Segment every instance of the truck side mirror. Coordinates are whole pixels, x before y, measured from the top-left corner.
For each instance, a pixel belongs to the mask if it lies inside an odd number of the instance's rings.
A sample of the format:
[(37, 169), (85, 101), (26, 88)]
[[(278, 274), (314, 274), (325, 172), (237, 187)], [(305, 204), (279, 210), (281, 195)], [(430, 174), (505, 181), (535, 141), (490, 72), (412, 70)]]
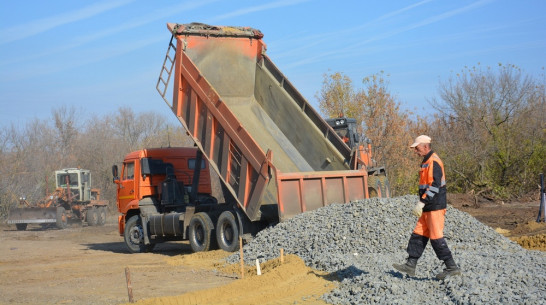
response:
[(143, 158), (140, 160), (141, 170), (141, 175), (145, 176), (148, 175), (152, 174), (152, 166), (153, 166), (152, 162), (153, 162), (151, 158)]
[(118, 172), (118, 168), (117, 165), (113, 165), (112, 168), (113, 181), (114, 183), (118, 180), (119, 180)]

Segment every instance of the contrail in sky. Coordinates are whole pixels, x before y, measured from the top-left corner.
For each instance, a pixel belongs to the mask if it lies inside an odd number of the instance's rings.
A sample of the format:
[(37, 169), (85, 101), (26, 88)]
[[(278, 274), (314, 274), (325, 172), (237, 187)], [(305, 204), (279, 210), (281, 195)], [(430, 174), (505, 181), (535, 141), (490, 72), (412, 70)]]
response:
[(119, 0), (117, 1), (105, 1), (73, 11), (54, 16), (32, 21), (28, 23), (0, 30), (0, 45), (27, 38), (47, 31), (60, 26), (89, 18), (102, 13), (128, 4), (136, 0)]
[(283, 0), (281, 1), (273, 2), (261, 5), (246, 8), (237, 10), (223, 15), (217, 16), (207, 20), (207, 23), (214, 23), (220, 20), (226, 19), (239, 16), (261, 11), (282, 7), (295, 5), (301, 3), (311, 1), (309, 0)]
[[(205, 1), (187, 1), (183, 3), (152, 12), (150, 14), (141, 16), (132, 20), (125, 22), (114, 28), (98, 29), (84, 36), (75, 37), (67, 43), (62, 45), (58, 45), (51, 49), (47, 50), (42, 50), (38, 53), (34, 53), (30, 56), (0, 60), (0, 66), (33, 60), (50, 55), (67, 51), (95, 41), (102, 38), (114, 35), (121, 32), (128, 31), (133, 29), (173, 15), (179, 14), (184, 11), (188, 11), (217, 1), (219, 0), (209, 0)], [(151, 38), (152, 42), (155, 42), (155, 38)], [(0, 44), (2, 44), (1, 39)]]
[[(361, 48), (363, 46), (372, 42), (380, 40), (406, 32), (423, 27), (466, 12), (488, 4), (496, 0), (481, 0), (466, 6), (455, 9), (436, 15), (415, 23), (383, 33), (377, 35), (368, 39), (360, 41), (341, 49), (337, 49), (336, 52), (329, 51), (321, 54), (317, 54), (312, 57), (308, 57), (301, 61), (290, 64), (289, 67), (293, 67), (318, 61), (333, 54), (337, 54), (343, 52), (351, 52)], [(425, 0), (418, 3), (414, 4), (384, 15), (364, 25), (342, 31), (340, 32), (352, 31), (356, 29), (361, 29), (363, 26), (372, 24), (385, 19), (390, 18), (404, 12), (431, 1), (432, 0)]]

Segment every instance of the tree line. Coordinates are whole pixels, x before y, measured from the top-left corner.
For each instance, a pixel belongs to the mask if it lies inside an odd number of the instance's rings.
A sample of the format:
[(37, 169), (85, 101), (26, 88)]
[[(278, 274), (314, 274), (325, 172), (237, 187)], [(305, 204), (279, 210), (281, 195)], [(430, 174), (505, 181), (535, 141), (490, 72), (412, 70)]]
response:
[[(494, 198), (506, 199), (523, 196), (537, 191), (538, 175), (546, 171), (546, 109), (544, 81), (527, 75), (514, 65), (501, 65), (495, 68), (478, 66), (464, 69), (438, 84), (438, 97), (429, 100), (430, 114), (422, 115), (402, 110), (400, 101), (389, 90), (387, 76), (382, 72), (365, 77), (358, 89), (348, 76), (340, 72), (324, 75), (323, 84), (316, 96), (321, 114), (325, 117), (336, 117), (340, 114), (357, 119), (360, 131), (373, 142), (375, 162), (385, 165), (393, 196), (417, 193), (418, 169), (420, 161), (408, 147), (418, 134), (427, 134), (433, 138), (433, 150), (439, 153), (445, 164), (449, 192), (473, 193)], [(30, 201), (38, 200), (54, 190), (54, 171), (62, 168), (77, 167), (91, 170), (93, 187), (101, 189), (102, 198), (110, 201), (111, 208), (115, 210), (115, 186), (112, 182), (111, 165), (120, 163), (128, 152), (148, 147), (193, 146), (192, 142), (178, 122), (172, 123), (162, 115), (153, 112), (136, 114), (130, 108), (122, 107), (110, 115), (85, 117), (74, 107), (62, 107), (52, 110), (50, 119), (35, 119), (20, 126), (11, 125), (0, 129), (0, 219), (5, 219), (9, 209), (17, 204), (19, 197), (24, 196)]]
[(438, 87), (438, 96), (429, 100), (430, 114), (422, 115), (400, 110), (400, 102), (388, 89), (387, 76), (382, 72), (363, 78), (362, 87), (356, 88), (348, 76), (340, 72), (324, 75), (322, 89), (316, 95), (323, 116), (336, 116), (340, 113), (357, 119), (361, 132), (371, 139), (376, 151), (376, 162), (386, 165), (393, 194), (400, 195), (410, 193), (417, 193), (418, 167), (421, 161), (408, 148), (418, 134), (428, 134), (433, 140), (432, 147), (444, 161), (449, 192), (470, 193), (493, 199), (508, 199), (538, 194), (539, 173), (546, 173), (546, 109), (544, 76), (540, 79), (526, 74), (516, 66), (499, 64), (497, 68), (478, 66), (466, 67), (458, 73), (453, 73), (449, 79), (440, 81)]
[(49, 119), (35, 119), (22, 126), (13, 125), (0, 129), (0, 219), (7, 217), (9, 209), (17, 205), (20, 197), (24, 197), (30, 202), (38, 201), (54, 191), (55, 187), (54, 171), (65, 168), (75, 168), (90, 169), (92, 177), (92, 187), (101, 189), (101, 199), (109, 200), (111, 210), (115, 210), (116, 187), (112, 180), (111, 165), (122, 163), (125, 155), (131, 151), (150, 147), (189, 146), (193, 144), (179, 123), (169, 123), (165, 116), (154, 112), (138, 114), (126, 107), (119, 108), (115, 113), (99, 117), (95, 115), (87, 118), (74, 107), (61, 107), (53, 110)]

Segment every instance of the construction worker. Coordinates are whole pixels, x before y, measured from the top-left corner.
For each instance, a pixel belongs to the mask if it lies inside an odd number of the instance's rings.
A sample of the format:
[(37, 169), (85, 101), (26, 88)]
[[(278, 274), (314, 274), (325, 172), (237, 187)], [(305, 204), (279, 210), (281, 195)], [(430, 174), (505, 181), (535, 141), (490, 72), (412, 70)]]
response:
[(443, 163), (438, 156), (431, 148), (431, 137), (424, 135), (419, 135), (410, 147), (415, 150), (416, 154), (423, 158), (419, 175), (419, 193), (420, 199), (411, 212), (419, 219), (411, 235), (407, 248), (408, 258), (404, 264), (393, 264), (394, 268), (411, 276), (415, 276), (415, 271), (418, 260), (421, 256), (429, 240), (438, 258), (444, 262), (446, 267), (442, 272), (436, 275), (436, 278), (442, 280), (449, 276), (462, 274), (454, 260), (443, 235), (444, 223), (444, 218), (446, 211), (447, 204), (445, 175)]

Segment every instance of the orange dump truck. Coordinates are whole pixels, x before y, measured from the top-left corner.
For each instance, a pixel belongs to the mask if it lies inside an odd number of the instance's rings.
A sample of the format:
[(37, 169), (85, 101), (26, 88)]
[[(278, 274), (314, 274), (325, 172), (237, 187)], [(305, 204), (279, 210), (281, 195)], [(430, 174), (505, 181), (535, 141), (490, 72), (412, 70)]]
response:
[[(234, 252), (238, 247), (238, 236), (250, 237), (265, 227), (306, 211), (313, 210), (332, 203), (343, 203), (368, 197), (374, 187), (368, 188), (368, 170), (358, 151), (350, 148), (292, 85), (265, 54), (266, 48), (260, 31), (252, 28), (212, 26), (197, 23), (187, 24), (169, 24), (167, 26), (172, 36), (157, 85), (158, 91), (195, 143), (194, 162), (203, 162), (203, 167), (193, 167), (186, 175), (197, 175), (190, 188), (179, 185), (177, 192), (194, 194), (167, 208), (161, 205), (161, 189), (149, 191), (150, 197), (142, 196), (132, 199), (131, 203), (123, 202), (118, 191), (118, 205), (122, 214), (120, 218), (120, 231), (127, 239), (128, 221), (132, 218), (132, 244), (127, 244), (132, 252), (142, 252), (152, 247), (155, 241), (174, 238), (189, 239), (194, 251), (208, 250), (216, 245), (225, 250)], [(205, 188), (206, 181), (196, 182), (209, 166), (220, 177), (225, 203), (217, 203), (195, 187)], [(173, 163), (166, 158), (157, 156), (157, 163)], [(118, 188), (123, 186), (122, 178), (115, 178)], [(171, 176), (177, 180), (183, 179), (182, 172)], [(152, 178), (153, 174), (141, 172), (140, 176)], [(200, 200), (198, 193), (210, 200)], [(165, 179), (165, 172), (161, 172), (161, 179)]]

